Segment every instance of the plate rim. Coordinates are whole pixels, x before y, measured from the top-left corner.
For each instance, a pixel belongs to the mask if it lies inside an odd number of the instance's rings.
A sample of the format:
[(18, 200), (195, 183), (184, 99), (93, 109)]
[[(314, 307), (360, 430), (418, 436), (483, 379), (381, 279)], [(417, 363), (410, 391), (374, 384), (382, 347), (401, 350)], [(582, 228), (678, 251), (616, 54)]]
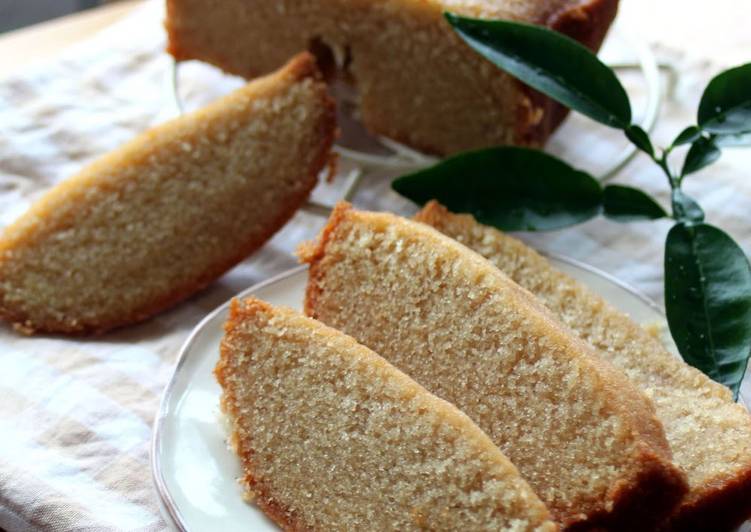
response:
[[(165, 410), (173, 393), (178, 373), (185, 364), (188, 353), (206, 324), (229, 307), (233, 299), (245, 296), (267, 286), (294, 276), (308, 269), (308, 265), (303, 264), (272, 276), (239, 292), (228, 299), (206, 315), (192, 330), (180, 348), (176, 362), (161, 396), (157, 412), (152, 427), (150, 450), (151, 475), (162, 513), (172, 528), (182, 532), (190, 531), (166, 484), (164, 477), (159, 450), (162, 431), (169, 412)], [(535, 250), (543, 256), (578, 268), (598, 276), (628, 292), (660, 315), (665, 316), (664, 308), (633, 286), (594, 266), (561, 254)]]
[(175, 365), (170, 375), (169, 380), (162, 393), (156, 415), (152, 425), (152, 435), (150, 444), (151, 468), (151, 475), (163, 513), (169, 520), (169, 524), (181, 532), (189, 532), (183, 517), (167, 487), (162, 468), (159, 450), (161, 433), (168, 414), (166, 406), (173, 393), (176, 381), (176, 376), (187, 360), (187, 354), (195, 342), (196, 338), (207, 324), (219, 314), (228, 308), (233, 299), (244, 296), (252, 292), (295, 275), (307, 269), (308, 265), (300, 265), (270, 277), (239, 292), (228, 299), (206, 315), (192, 330), (180, 348)]

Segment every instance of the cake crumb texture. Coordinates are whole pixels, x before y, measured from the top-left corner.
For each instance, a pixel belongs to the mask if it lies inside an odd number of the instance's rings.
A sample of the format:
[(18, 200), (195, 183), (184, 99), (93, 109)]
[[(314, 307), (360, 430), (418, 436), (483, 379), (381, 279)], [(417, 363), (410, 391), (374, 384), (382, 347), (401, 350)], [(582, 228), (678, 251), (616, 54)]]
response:
[(629, 379), (652, 399), (672, 450), (673, 460), (687, 475), (690, 490), (666, 526), (668, 530), (709, 531), (731, 530), (751, 515), (751, 417), (746, 409), (733, 401), (730, 391), (668, 352), (658, 339), (576, 280), (557, 270), (543, 257), (520, 241), (492, 228), (478, 223), (469, 215), (452, 214), (437, 202), (431, 202), (415, 217), (486, 257), (505, 274), (538, 297), (560, 321), (597, 349), (602, 356), (625, 372)]
[(480, 426), (511, 460), (561, 524), (572, 529), (648, 530), (685, 492), (685, 479), (672, 464), (669, 449), (650, 401), (627, 381), (624, 375), (592, 354), (591, 348), (560, 325), (532, 295), (508, 279), (484, 258), (427, 226), (384, 213), (358, 212), (341, 203), (316, 243), (302, 248), (302, 259), (311, 265), (305, 305), (308, 314), (353, 336), (440, 397), (455, 404)]
[(376, 354), (340, 332), (290, 310), (277, 308), (253, 298), (242, 301), (233, 300), (215, 372), (222, 389), (222, 406), (231, 423), (231, 441), (241, 459), (250, 497), (285, 530), (366, 531), (446, 530), (529, 531), (552, 532), (558, 529), (544, 506), (518, 472), (475, 424), (455, 407), (434, 396)]
[(306, 49), (320, 51), (337, 75), (355, 85), (359, 96), (359, 113), (365, 126), (372, 132), (390, 137), (427, 152), (446, 155), (458, 151), (501, 144), (541, 145), (565, 115), (564, 108), (526, 87), (469, 48), (450, 27), (443, 15), (448, 11), (471, 17), (505, 19), (545, 25), (569, 35), (596, 50), (616, 14), (618, 0), (273, 0), (225, 0), (216, 3), (203, 0), (168, 0), (166, 25), (169, 37), (169, 50), (177, 60), (199, 59), (234, 74), (250, 78), (273, 70), (293, 54)]
[(208, 106), (154, 128), (98, 160), (47, 193), (0, 237), (0, 314), (25, 332), (94, 333), (142, 320), (204, 287), (260, 246), (289, 219), (314, 187), (319, 171), (326, 165), (336, 129), (333, 103), (311, 55), (304, 52), (279, 71), (251, 83)]

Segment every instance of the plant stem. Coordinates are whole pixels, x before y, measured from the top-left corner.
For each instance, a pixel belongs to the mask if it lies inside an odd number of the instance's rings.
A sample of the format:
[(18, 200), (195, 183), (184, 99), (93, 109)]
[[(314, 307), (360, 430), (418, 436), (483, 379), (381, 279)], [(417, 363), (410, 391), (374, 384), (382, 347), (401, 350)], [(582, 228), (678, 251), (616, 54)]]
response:
[(659, 158), (654, 158), (654, 160), (663, 171), (668, 178), (668, 182), (672, 190), (680, 187), (680, 183), (678, 178), (671, 171), (668, 163), (667, 158), (670, 153), (672, 146), (662, 151), (662, 156)]
[(668, 157), (674, 146), (672, 145), (667, 148), (663, 149), (660, 158), (654, 157), (652, 158), (658, 166), (662, 169), (668, 180), (671, 190), (671, 198), (672, 218), (675, 220), (679, 220), (685, 217), (685, 213), (683, 207), (676, 200), (677, 193), (680, 189), (680, 181), (678, 177), (673, 174), (668, 163)]

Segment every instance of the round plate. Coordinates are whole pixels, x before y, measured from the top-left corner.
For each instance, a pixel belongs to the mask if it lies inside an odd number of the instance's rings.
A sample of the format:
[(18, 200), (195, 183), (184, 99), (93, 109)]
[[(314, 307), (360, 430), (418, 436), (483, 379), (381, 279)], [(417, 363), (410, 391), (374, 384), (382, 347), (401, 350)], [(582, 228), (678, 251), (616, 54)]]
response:
[[(220, 530), (224, 532), (243, 531), (277, 531), (277, 527), (255, 506), (243, 500), (241, 487), (237, 480), (242, 475), (239, 461), (226, 444), (226, 435), (219, 408), (220, 389), (214, 378), (212, 371), (218, 359), (218, 351), (229, 306), (227, 302), (207, 316), (195, 329), (182, 348), (175, 371), (165, 391), (155, 424), (152, 451), (152, 471), (165, 518), (180, 531)], [(590, 267), (563, 257), (549, 257), (554, 266), (582, 282), (641, 324), (664, 323), (664, 316), (657, 305), (611, 277)], [(307, 279), (307, 267), (302, 266), (246, 290), (237, 297), (252, 295), (275, 305), (283, 305), (301, 311)]]

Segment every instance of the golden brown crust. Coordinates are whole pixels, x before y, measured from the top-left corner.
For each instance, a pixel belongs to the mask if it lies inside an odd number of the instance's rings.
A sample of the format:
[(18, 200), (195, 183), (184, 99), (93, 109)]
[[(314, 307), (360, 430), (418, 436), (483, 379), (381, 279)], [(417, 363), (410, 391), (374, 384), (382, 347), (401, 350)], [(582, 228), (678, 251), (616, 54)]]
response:
[[(236, 248), (231, 255), (217, 257), (212, 266), (200, 272), (191, 281), (176, 286), (168, 293), (160, 294), (148, 303), (132, 310), (124, 310), (122, 315), (115, 319), (82, 321), (73, 319), (64, 321), (31, 315), (5, 301), (5, 296), (0, 289), (0, 317), (11, 322), (18, 331), (27, 334), (46, 332), (74, 335), (100, 334), (115, 328), (140, 322), (174, 305), (202, 289), (260, 247), (291, 218), (316, 184), (319, 172), (329, 163), (330, 149), (337, 134), (334, 102), (322, 87), (318, 104), (323, 111), (316, 136), (320, 139), (314, 160), (308, 170), (307, 175), (295, 176), (304, 186), (286, 197), (285, 201), (272, 210), (273, 218), (268, 219), (263, 231)], [(315, 64), (315, 59), (309, 53), (302, 53), (294, 58), (280, 71), (266, 78), (262, 82), (284, 84), (296, 83), (309, 78), (319, 82), (322, 78)], [(73, 185), (63, 183), (52, 190), (35, 205), (27, 216), (43, 214), (45, 203), (60, 190), (65, 190)], [(15, 243), (7, 238), (21, 225), (27, 223), (24, 217), (5, 231), (4, 240), (0, 245), (0, 252), (7, 253)], [(148, 131), (120, 149), (138, 150), (140, 145), (147, 146), (154, 132)], [(107, 165), (109, 158), (115, 159), (112, 153), (82, 171), (101, 169)]]
[(573, 521), (564, 529), (568, 531), (596, 531), (600, 530), (630, 532), (637, 530), (655, 530), (681, 499), (686, 490), (685, 476), (676, 468), (666, 468), (663, 458), (645, 450), (641, 460), (642, 464), (635, 477), (618, 485), (610, 495), (609, 500), (612, 505), (612, 511), (594, 511), (586, 521)]
[[(293, 531), (300, 531), (307, 530), (306, 526), (296, 518), (292, 511), (270, 497), (267, 490), (262, 481), (255, 478), (254, 471), (253, 449), (247, 443), (251, 443), (233, 434), (231, 438), (232, 447), (240, 459), (245, 473), (243, 482), (247, 490), (254, 495), (254, 501), (263, 511), (270, 518), (284, 530)], [(213, 372), (223, 391), (221, 402), (221, 411), (233, 419), (240, 415), (237, 398), (234, 396), (233, 389), (229, 384), (227, 372), (227, 359), (230, 355), (226, 345), (222, 343), (220, 347), (220, 358)], [(227, 334), (231, 333), (237, 326), (239, 322), (263, 309), (263, 303), (259, 301), (256, 307), (241, 305), (238, 299), (232, 299), (230, 306), (229, 316), (224, 325), (224, 329)]]
[[(243, 481), (248, 491), (254, 495), (254, 501), (262, 510), (271, 519), (284, 530), (293, 532), (309, 530), (308, 528), (291, 510), (269, 496), (268, 489), (261, 480), (255, 478), (254, 471), (254, 453), (249, 441), (237, 437), (233, 434), (231, 438), (232, 447), (240, 459), (245, 473)], [(241, 414), (236, 406), (239, 404), (233, 392), (233, 387), (229, 385), (227, 360), (230, 355), (226, 346), (223, 342), (220, 346), (220, 358), (213, 372), (223, 391), (221, 402), (222, 411), (232, 419), (236, 418)], [(269, 305), (256, 299), (256, 305), (242, 305), (238, 299), (232, 299), (228, 318), (224, 325), (225, 333), (229, 334), (245, 319), (264, 309), (270, 309)]]
[[(584, 0), (580, 5), (567, 6), (552, 13), (544, 13), (537, 22), (574, 39), (596, 52), (600, 47), (617, 13), (619, 0)], [(569, 112), (565, 106), (518, 81), (522, 97), (518, 110), (517, 142), (522, 145), (541, 146), (563, 121)]]
[(617, 13), (619, 0), (585, 0), (577, 6), (564, 8), (552, 14), (545, 23), (552, 29), (560, 32), (578, 41), (593, 50), (599, 49)]
[(323, 274), (318, 267), (326, 251), (327, 244), (337, 228), (346, 218), (353, 208), (349, 202), (341, 201), (336, 204), (330, 215), (327, 223), (321, 231), (315, 241), (302, 243), (297, 249), (297, 255), (300, 261), (309, 265), (309, 273), (304, 302), (304, 314), (317, 320), (316, 312), (318, 297), (322, 290), (320, 281)]
[(681, 505), (676, 513), (668, 521), (662, 530), (674, 532), (709, 532), (729, 530), (733, 530), (751, 517), (751, 462), (746, 467), (730, 478), (725, 478), (706, 487), (698, 497), (689, 497)]
[[(613, 485), (606, 500), (579, 502), (567, 511), (551, 507), (557, 520), (565, 529), (578, 530), (593, 530), (603, 527), (610, 530), (634, 530), (640, 527), (655, 527), (672, 509), (680, 501), (687, 489), (686, 479), (682, 472), (672, 464), (670, 451), (662, 426), (657, 419), (653, 406), (644, 395), (628, 384), (625, 378), (602, 359), (593, 356), (588, 359), (592, 369), (600, 378), (604, 389), (620, 400), (613, 402), (613, 407), (621, 417), (628, 420), (629, 425), (641, 441), (631, 458), (635, 467)], [(349, 204), (339, 203), (333, 211), (329, 221), (315, 242), (299, 247), (298, 252), (301, 261), (309, 264), (309, 280), (306, 288), (305, 313), (313, 318), (321, 318), (316, 311), (319, 306), (325, 272), (324, 258), (330, 241), (336, 239), (337, 228), (351, 217), (360, 215)], [(525, 289), (518, 287), (517, 296), (532, 304), (549, 322), (551, 331), (558, 331), (560, 327), (549, 312)], [(591, 349), (581, 344), (582, 352)]]
[(191, 54), (185, 47), (175, 24), (177, 19), (175, 15), (178, 11), (177, 0), (166, 0), (166, 16), (163, 23), (167, 36), (167, 45), (166, 50), (177, 62), (191, 59)]

